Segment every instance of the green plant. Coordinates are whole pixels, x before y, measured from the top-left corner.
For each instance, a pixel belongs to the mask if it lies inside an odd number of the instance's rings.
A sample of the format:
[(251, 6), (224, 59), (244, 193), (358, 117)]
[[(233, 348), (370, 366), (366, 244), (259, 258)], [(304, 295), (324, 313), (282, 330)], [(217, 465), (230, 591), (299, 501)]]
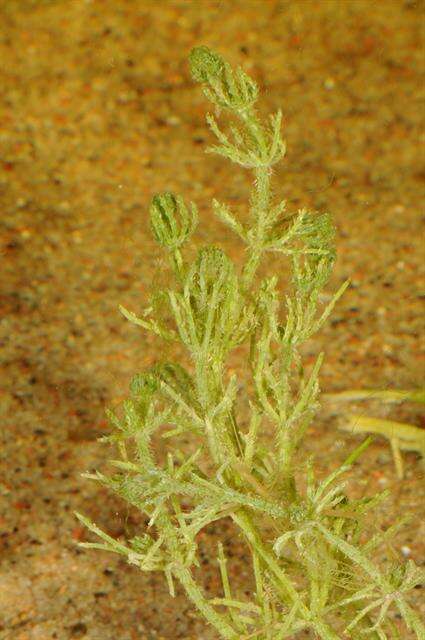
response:
[[(273, 203), (270, 186), (273, 166), (286, 152), (281, 137), (281, 111), (262, 122), (256, 112), (257, 84), (240, 69), (234, 70), (219, 55), (202, 46), (190, 53), (191, 76), (201, 84), (209, 101), (234, 117), (226, 134), (211, 114), (206, 118), (218, 144), (208, 149), (254, 172), (249, 223), (240, 222), (226, 205), (214, 200), (213, 211), (246, 245), (246, 261), (240, 272), (222, 250), (213, 246), (202, 247), (193, 263), (187, 265), (181, 250), (197, 224), (197, 208), (168, 192), (154, 197), (150, 208), (151, 226), (155, 238), (169, 254), (177, 288), (156, 294), (141, 318), (122, 308), (127, 319), (167, 340), (176, 340), (186, 349), (191, 361), (190, 371), (175, 363), (161, 362), (131, 379), (131, 397), (124, 403), (122, 417), (109, 413), (115, 432), (104, 439), (117, 445), (120, 459), (112, 461), (116, 474), (88, 474), (149, 517), (147, 531), (124, 542), (111, 537), (82, 515), (77, 516), (101, 541), (81, 546), (116, 552), (144, 571), (164, 571), (172, 596), (175, 580), (181, 584), (192, 603), (223, 639), (283, 640), (308, 629), (314, 636), (329, 640), (342, 637), (383, 639), (399, 635), (387, 611), (394, 609), (418, 638), (424, 638), (424, 626), (405, 596), (422, 578), (413, 562), (381, 570), (372, 559), (377, 546), (384, 543), (395, 527), (365, 539), (365, 517), (384, 496), (352, 500), (346, 495), (342, 478), (370, 441), (364, 442), (339, 467), (322, 480), (316, 480), (311, 459), (305, 466), (304, 483), (296, 481), (295, 472), (304, 468), (298, 454), (302, 439), (314, 415), (319, 392), (318, 375), (323, 355), (319, 356), (307, 375), (302, 365), (301, 347), (323, 324), (347, 286), (345, 282), (327, 307), (320, 309), (320, 293), (330, 277), (335, 256), (334, 231), (330, 217), (302, 211), (287, 213), (285, 202)], [(192, 568), (197, 565), (197, 536), (204, 527), (222, 518), (230, 518), (246, 542), (251, 555), (254, 592), (251, 601), (232, 593), (223, 546), (219, 544), (218, 561), (222, 582), (222, 597), (208, 597), (195, 579)], [(258, 268), (267, 251), (287, 255), (292, 271), (292, 289), (285, 298), (286, 314), (283, 319), (276, 275), (259, 281)], [(251, 412), (244, 429), (237, 376), (228, 374), (227, 362), (231, 350), (245, 344), (247, 357), (246, 375), (253, 388), (245, 399), (245, 410)], [(157, 431), (171, 444), (163, 465), (154, 456), (152, 438)], [(189, 434), (199, 446), (191, 456), (181, 451), (181, 437)], [(152, 316), (159, 300), (168, 305), (170, 320)], [(274, 433), (271, 443), (266, 433)]]

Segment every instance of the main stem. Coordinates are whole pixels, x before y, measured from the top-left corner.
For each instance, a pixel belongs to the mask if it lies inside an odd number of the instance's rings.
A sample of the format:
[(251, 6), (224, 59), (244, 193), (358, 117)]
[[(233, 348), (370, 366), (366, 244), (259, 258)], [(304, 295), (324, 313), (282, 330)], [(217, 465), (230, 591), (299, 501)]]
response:
[(245, 290), (249, 290), (260, 261), (264, 248), (264, 244), (267, 221), (267, 213), (269, 208), (270, 198), (270, 167), (266, 166), (255, 168), (255, 193), (253, 205), (253, 213), (256, 218), (255, 232), (250, 245), (251, 250), (251, 254), (244, 268), (242, 276), (242, 285)]
[(291, 581), (286, 575), (277, 562), (275, 558), (264, 545), (259, 534), (248, 513), (244, 510), (241, 510), (237, 513), (233, 513), (231, 517), (241, 530), (251, 547), (253, 547), (269, 570), (275, 586), (282, 595), (284, 601), (288, 602), (292, 605), (297, 604), (299, 612), (307, 623), (315, 630), (322, 640), (340, 640), (331, 627), (322, 620), (314, 617), (306, 606), (302, 601)]
[[(258, 555), (269, 571), (277, 590), (281, 593), (283, 601), (298, 605), (299, 613), (323, 640), (339, 640), (334, 631), (322, 620), (314, 618), (311, 613), (298, 594), (292, 582), (282, 570), (272, 553), (265, 546), (249, 514), (245, 510), (241, 510), (236, 513), (232, 514), (232, 518), (239, 527), (250, 546)], [(270, 166), (259, 166), (254, 170), (255, 176), (255, 190), (252, 208), (252, 213), (256, 221), (250, 245), (251, 252), (242, 274), (242, 287), (245, 292), (249, 291), (260, 262), (264, 247), (270, 203)], [(227, 639), (236, 640), (237, 636), (228, 623), (224, 621), (208, 603), (201, 591), (194, 581), (189, 571), (181, 569), (176, 575), (184, 587), (191, 600), (208, 621)], [(264, 143), (263, 134), (253, 113), (249, 113), (242, 118), (247, 126), (256, 137), (262, 138), (259, 142)], [(204, 405), (208, 404), (208, 386), (204, 380), (200, 383), (198, 374), (198, 390), (203, 397)], [(210, 451), (214, 460), (217, 455), (217, 451)], [(210, 424), (210, 428), (214, 429), (214, 425)], [(199, 369), (199, 362), (195, 363)]]

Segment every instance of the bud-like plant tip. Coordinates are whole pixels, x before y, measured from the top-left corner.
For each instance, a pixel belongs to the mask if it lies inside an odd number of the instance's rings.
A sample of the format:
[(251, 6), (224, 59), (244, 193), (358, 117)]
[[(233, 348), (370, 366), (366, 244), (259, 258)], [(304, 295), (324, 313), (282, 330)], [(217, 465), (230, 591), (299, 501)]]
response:
[(197, 222), (197, 211), (195, 205), (191, 203), (190, 213), (182, 198), (169, 192), (164, 192), (153, 197), (150, 209), (150, 219), (152, 232), (157, 242), (171, 250), (176, 249), (181, 246), (193, 231)]
[(177, 207), (176, 199), (173, 193), (166, 192), (165, 193), (157, 195), (153, 197), (150, 209), (151, 223), (151, 228), (154, 236), (158, 243), (163, 245), (168, 244), (168, 240), (172, 238), (176, 231), (175, 215)]
[(207, 47), (205, 46), (192, 48), (189, 58), (190, 71), (193, 79), (198, 82), (207, 82), (212, 78), (216, 78), (220, 76), (224, 67), (224, 61), (219, 55)]
[(152, 395), (158, 388), (159, 384), (157, 379), (154, 374), (146, 373), (137, 373), (132, 379), (130, 383), (130, 390), (133, 395), (138, 396)]

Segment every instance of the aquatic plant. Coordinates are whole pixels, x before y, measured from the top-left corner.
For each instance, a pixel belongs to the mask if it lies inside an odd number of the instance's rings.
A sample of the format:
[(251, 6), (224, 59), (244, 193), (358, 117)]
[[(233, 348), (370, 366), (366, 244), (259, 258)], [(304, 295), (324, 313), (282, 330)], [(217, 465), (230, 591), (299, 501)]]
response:
[[(284, 640), (305, 631), (325, 640), (342, 638), (401, 638), (391, 615), (397, 613), (418, 638), (425, 638), (424, 626), (408, 600), (409, 591), (421, 581), (420, 569), (412, 562), (380, 567), (375, 560), (377, 546), (384, 544), (397, 525), (368, 537), (368, 519), (385, 494), (359, 499), (349, 498), (343, 478), (370, 442), (366, 440), (323, 479), (316, 478), (313, 460), (304, 461), (302, 442), (318, 406), (321, 353), (311, 367), (303, 366), (301, 346), (319, 330), (347, 287), (345, 282), (323, 308), (320, 294), (330, 278), (335, 258), (334, 231), (330, 215), (288, 210), (285, 202), (273, 202), (271, 186), (274, 165), (284, 157), (286, 147), (281, 137), (281, 111), (262, 121), (255, 108), (259, 87), (241, 68), (234, 70), (221, 56), (205, 47), (197, 47), (190, 54), (190, 71), (218, 112), (225, 112), (232, 117), (226, 132), (211, 113), (206, 118), (217, 143), (207, 149), (253, 172), (248, 221), (241, 221), (227, 205), (214, 199), (212, 207), (219, 219), (246, 244), (246, 261), (239, 269), (218, 246), (202, 247), (191, 265), (186, 262), (182, 249), (196, 228), (198, 217), (196, 206), (167, 191), (154, 197), (149, 211), (153, 236), (168, 254), (176, 285), (156, 294), (140, 317), (122, 307), (123, 314), (132, 322), (168, 341), (177, 341), (187, 352), (191, 367), (174, 362), (162, 362), (134, 376), (121, 415), (109, 412), (114, 432), (103, 439), (117, 446), (119, 458), (111, 461), (115, 474), (85, 474), (108, 488), (149, 518), (147, 529), (126, 541), (111, 537), (83, 515), (77, 517), (100, 539), (80, 546), (118, 553), (142, 571), (163, 571), (172, 596), (178, 581), (199, 613), (216, 631), (218, 636), (229, 640)], [(231, 520), (245, 542), (251, 558), (253, 592), (251, 599), (237, 593), (230, 583), (224, 546), (218, 545), (218, 570), (221, 576), (222, 594), (210, 596), (195, 579), (200, 531), (224, 517)], [(277, 276), (259, 277), (260, 262), (271, 252), (286, 257), (293, 283), (282, 301)], [(229, 356), (236, 347), (246, 348), (245, 388), (236, 373), (229, 373)], [(169, 447), (164, 463), (153, 445), (154, 434), (162, 436)], [(182, 443), (188, 435), (196, 445), (196, 451), (187, 454)], [(157, 312), (168, 306), (168, 318)]]

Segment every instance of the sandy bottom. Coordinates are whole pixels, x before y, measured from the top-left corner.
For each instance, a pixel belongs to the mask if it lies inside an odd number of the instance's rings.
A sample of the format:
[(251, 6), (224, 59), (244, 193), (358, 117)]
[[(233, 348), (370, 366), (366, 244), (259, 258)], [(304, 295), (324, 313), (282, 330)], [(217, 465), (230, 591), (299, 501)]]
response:
[[(203, 121), (208, 105), (189, 77), (185, 58), (193, 44), (208, 44), (251, 72), (263, 89), (261, 108), (268, 112), (283, 107), (288, 155), (275, 172), (275, 196), (287, 198), (289, 206), (332, 211), (338, 228), (338, 260), (331, 289), (350, 276), (352, 284), (327, 326), (305, 349), (308, 364), (321, 349), (326, 353), (321, 386), (326, 391), (363, 387), (419, 387), (424, 375), (422, 310), (424, 273), (420, 157), (423, 44), (420, 31), (421, 3), (410, 0), (187, 1), (3, 0), (0, 9), (0, 194), (1, 210), (0, 337), (1, 343), (0, 640), (178, 640), (213, 640), (216, 635), (197, 619), (181, 592), (171, 600), (161, 574), (140, 574), (117, 557), (77, 549), (76, 542), (87, 538), (72, 512), (81, 510), (116, 537), (136, 528), (143, 520), (102, 489), (79, 476), (83, 471), (104, 467), (110, 451), (96, 439), (108, 431), (103, 409), (118, 404), (125, 396), (130, 375), (172, 352), (160, 342), (127, 323), (116, 310), (119, 302), (137, 311), (144, 305), (150, 286), (166, 283), (163, 260), (147, 229), (147, 206), (153, 193), (167, 188), (198, 202), (201, 213), (198, 243), (217, 242), (237, 261), (244, 249), (211, 215), (210, 198), (225, 200), (243, 217), (251, 176), (202, 151), (210, 136)], [(378, 438), (355, 468), (350, 491), (361, 493), (389, 487), (392, 496), (381, 513), (383, 526), (410, 512), (413, 520), (394, 540), (394, 550), (423, 563), (423, 470), (415, 453), (405, 453), (406, 478), (398, 482), (387, 442)], [(200, 542), (205, 583), (217, 584), (216, 540), (224, 539), (232, 556), (230, 570), (235, 588), (247, 589), (248, 551), (226, 521), (206, 530)], [(337, 430), (339, 407), (324, 406), (306, 440), (306, 454), (316, 453), (319, 471), (326, 472), (359, 440)], [(415, 407), (385, 408), (367, 403), (357, 410), (407, 420), (420, 426), (423, 418)], [(286, 263), (271, 256), (266, 267), (285, 276)], [(240, 353), (232, 356), (231, 367), (242, 376), (243, 361)], [(413, 597), (424, 607), (420, 589)]]

